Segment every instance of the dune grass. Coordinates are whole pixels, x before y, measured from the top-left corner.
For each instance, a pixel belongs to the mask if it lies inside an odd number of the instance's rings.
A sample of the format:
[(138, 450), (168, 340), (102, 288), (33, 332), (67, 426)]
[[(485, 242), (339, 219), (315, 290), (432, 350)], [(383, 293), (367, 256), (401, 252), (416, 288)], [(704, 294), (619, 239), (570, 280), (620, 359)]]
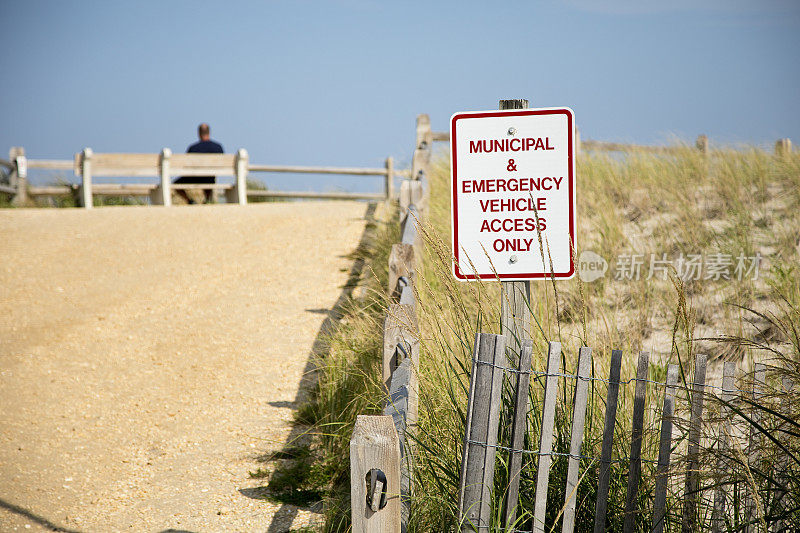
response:
[[(749, 487), (758, 489), (757, 510), (760, 523), (800, 525), (800, 438), (800, 400), (785, 391), (792, 379), (800, 388), (800, 294), (797, 265), (800, 210), (800, 156), (779, 159), (755, 148), (714, 151), (709, 158), (688, 147), (675, 156), (581, 154), (578, 169), (579, 252), (592, 249), (610, 263), (605, 277), (587, 284), (580, 280), (532, 282), (531, 300), (534, 370), (544, 370), (547, 340), (563, 344), (562, 368), (574, 373), (579, 346), (593, 347), (593, 376), (607, 378), (610, 350), (623, 349), (622, 380), (634, 377), (638, 350), (651, 352), (650, 380), (664, 381), (668, 363), (681, 364), (682, 382), (690, 381), (693, 356), (699, 352), (710, 356), (709, 383), (719, 386), (721, 361), (740, 362), (737, 387), (747, 391), (754, 361), (771, 364), (767, 390), (755, 406), (739, 400), (733, 407), (739, 418), (760, 412), (759, 438), (761, 457), (757, 465), (749, 463), (740, 444), (747, 439), (736, 439), (724, 463), (730, 475), (723, 480), (704, 474), (699, 528), (707, 529), (714, 483), (729, 484), (730, 531), (742, 527)], [(411, 531), (447, 531), (457, 529), (456, 497), (474, 333), (500, 333), (500, 296), (497, 282), (459, 283), (450, 275), (448, 160), (440, 156), (430, 178), (430, 208), (424, 232), (427, 249), (416, 286), (422, 342), (419, 432), (415, 442), (415, 494)], [(326, 485), (326, 531), (347, 531), (349, 524), (349, 440), (356, 414), (379, 414), (384, 402), (380, 386), (381, 328), (386, 306), (387, 260), (390, 246), (399, 239), (397, 224), (389, 216), (367, 254), (372, 273), (366, 280), (367, 298), (352, 301), (319, 364), (319, 382), (310, 404), (303, 409), (302, 420), (315, 425), (314, 463)], [(608, 523), (609, 530), (620, 530), (626, 485), (633, 383), (621, 387), (616, 429)], [(605, 383), (596, 380), (591, 387), (583, 455), (599, 457), (605, 407)], [(592, 529), (597, 478), (596, 462), (586, 458), (581, 465), (582, 478), (578, 488), (577, 531)], [(679, 530), (686, 429), (678, 424), (666, 530)], [(655, 460), (663, 388), (649, 386), (642, 457)], [(568, 452), (573, 380), (561, 380), (556, 422), (555, 452)], [(564, 497), (566, 460), (554, 459), (548, 496), (548, 524), (557, 524)], [(534, 455), (525, 455), (518, 526), (529, 529), (536, 469)], [(645, 461), (639, 497), (638, 527), (646, 530), (650, 519), (655, 465)], [(524, 447), (536, 450), (543, 382), (533, 379), (530, 391), (529, 431)], [(709, 395), (703, 464), (717, 464), (716, 449), (709, 444), (718, 425), (719, 402)], [(728, 276), (693, 279), (692, 256), (728, 266)], [(507, 478), (505, 453), (498, 453), (494, 514), (499, 517)], [(624, 262), (635, 256), (641, 260), (640, 276), (629, 275)], [(508, 411), (503, 410), (500, 444), (509, 442)], [(671, 266), (650, 270), (651, 261), (665, 258)], [(678, 398), (678, 417), (686, 417), (686, 398)], [(787, 494), (779, 503), (774, 500), (781, 489)], [(782, 465), (779, 477), (770, 465)], [(757, 275), (752, 258), (760, 258)]]

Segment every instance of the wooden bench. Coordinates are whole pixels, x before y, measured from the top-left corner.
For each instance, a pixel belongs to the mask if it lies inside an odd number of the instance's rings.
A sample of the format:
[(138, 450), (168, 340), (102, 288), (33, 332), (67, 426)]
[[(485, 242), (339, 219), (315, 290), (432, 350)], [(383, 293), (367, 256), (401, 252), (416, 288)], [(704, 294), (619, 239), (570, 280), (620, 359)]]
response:
[[(149, 196), (154, 205), (171, 206), (171, 190), (213, 189), (224, 190), (229, 203), (247, 204), (246, 182), (248, 170), (248, 155), (246, 150), (241, 149), (235, 154), (173, 154), (167, 147), (158, 154), (124, 153), (94, 153), (89, 147), (74, 156), (74, 174), (82, 179), (78, 192), (79, 203), (85, 208), (91, 208), (93, 195), (116, 195), (125, 194)], [(171, 178), (179, 176), (212, 176), (232, 176), (236, 179), (234, 185), (222, 184), (171, 184)], [(161, 178), (158, 184), (133, 184), (93, 183), (94, 177), (150, 177)]]

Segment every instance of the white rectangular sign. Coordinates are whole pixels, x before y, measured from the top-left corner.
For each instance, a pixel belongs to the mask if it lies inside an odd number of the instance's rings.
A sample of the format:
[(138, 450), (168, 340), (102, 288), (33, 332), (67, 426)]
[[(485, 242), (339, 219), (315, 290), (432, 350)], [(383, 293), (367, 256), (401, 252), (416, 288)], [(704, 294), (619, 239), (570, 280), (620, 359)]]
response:
[(574, 251), (576, 244), (574, 115), (570, 108), (542, 108), (534, 109), (455, 113), (451, 118), (452, 231), (455, 277), (461, 280), (484, 279), (520, 280), (550, 278), (570, 278), (575, 274)]

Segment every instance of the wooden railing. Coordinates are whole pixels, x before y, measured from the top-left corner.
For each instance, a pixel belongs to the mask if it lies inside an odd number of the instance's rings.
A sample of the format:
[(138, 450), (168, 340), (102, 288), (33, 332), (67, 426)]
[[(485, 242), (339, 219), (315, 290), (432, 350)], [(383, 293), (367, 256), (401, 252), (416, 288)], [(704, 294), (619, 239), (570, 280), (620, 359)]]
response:
[(414, 436), (417, 427), (418, 395), (417, 371), (419, 367), (420, 351), (419, 329), (416, 316), (417, 296), (414, 290), (417, 270), (422, 259), (422, 237), (420, 222), (424, 219), (427, 207), (427, 177), (431, 154), (432, 136), (427, 115), (417, 117), (417, 131), (411, 177), (402, 182), (399, 195), (401, 242), (393, 245), (389, 259), (388, 291), (390, 300), (384, 322), (382, 377), (387, 397), (382, 416), (358, 415), (350, 445), (352, 532), (405, 532), (411, 512), (411, 499), (413, 491), (413, 456)]
[[(641, 152), (660, 154), (674, 154), (682, 152), (685, 148), (681, 146), (660, 146), (620, 143), (592, 140), (581, 140), (580, 135), (576, 133), (576, 153), (581, 150), (594, 151)], [(776, 140), (774, 151), (775, 155), (782, 156), (791, 153), (792, 149), (792, 144), (790, 139), (786, 138)], [(697, 137), (695, 144), (695, 148), (704, 153), (709, 153), (709, 141), (706, 135), (702, 134)], [(433, 141), (444, 141), (449, 142), (451, 135), (447, 132), (433, 132), (431, 135)]]
[[(388, 157), (383, 168), (287, 166), (250, 164), (247, 150), (241, 149), (235, 154), (174, 154), (166, 147), (160, 154), (94, 153), (89, 147), (74, 156), (74, 160), (43, 160), (26, 158), (23, 148), (12, 148), (8, 160), (0, 160), (0, 165), (8, 171), (7, 183), (0, 183), (0, 192), (12, 195), (14, 205), (26, 205), (32, 197), (72, 195), (82, 207), (92, 208), (94, 196), (148, 196), (153, 205), (171, 206), (173, 190), (211, 189), (223, 192), (228, 203), (246, 204), (248, 197), (296, 198), (301, 199), (356, 199), (379, 200), (394, 197), (394, 181), (397, 176), (406, 176), (411, 171), (394, 169), (393, 159)], [(385, 190), (381, 193), (323, 192), (299, 191), (277, 191), (247, 188), (247, 178), (250, 172), (306, 173), (362, 176), (383, 176)], [(82, 179), (80, 185), (29, 186), (27, 180), (29, 169), (69, 170)], [(172, 183), (172, 178), (178, 176), (234, 176), (234, 184), (194, 184)], [(158, 178), (156, 183), (96, 183), (98, 177), (110, 178), (119, 177)]]

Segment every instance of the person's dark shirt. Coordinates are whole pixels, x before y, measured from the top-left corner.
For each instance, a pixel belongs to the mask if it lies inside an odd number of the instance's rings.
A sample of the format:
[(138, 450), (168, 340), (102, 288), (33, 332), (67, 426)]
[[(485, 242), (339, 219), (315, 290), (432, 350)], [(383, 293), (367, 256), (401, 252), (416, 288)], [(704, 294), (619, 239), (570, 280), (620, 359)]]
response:
[[(207, 153), (211, 154), (218, 153), (220, 154), (224, 152), (222, 145), (212, 140), (205, 141), (199, 141), (191, 145), (187, 149), (187, 153)], [(216, 176), (185, 176), (177, 179), (174, 183), (210, 184), (216, 183)]]
[(212, 140), (205, 141), (199, 141), (191, 145), (187, 149), (186, 153), (224, 153), (222, 145)]

